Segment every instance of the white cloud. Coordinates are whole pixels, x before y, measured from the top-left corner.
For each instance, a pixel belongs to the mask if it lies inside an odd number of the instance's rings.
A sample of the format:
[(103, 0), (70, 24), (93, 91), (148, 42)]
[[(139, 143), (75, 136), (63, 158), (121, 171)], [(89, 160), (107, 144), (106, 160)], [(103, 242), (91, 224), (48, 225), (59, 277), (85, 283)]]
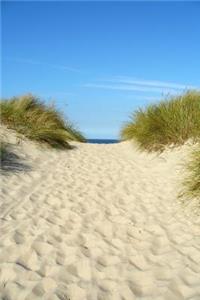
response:
[(174, 89), (167, 89), (152, 87), (152, 88), (140, 86), (124, 84), (98, 84), (88, 83), (90, 84), (85, 84), (84, 87), (93, 88), (105, 89), (114, 90), (132, 91), (147, 92), (164, 93), (173, 93), (174, 91)]
[(192, 85), (174, 83), (150, 80), (143, 80), (133, 79), (126, 77), (116, 77), (112, 79), (102, 80), (101, 82), (84, 84), (84, 87), (93, 88), (104, 89), (115, 90), (132, 91), (145, 92), (149, 92), (163, 94), (172, 94), (177, 93), (191, 89), (197, 89), (199, 88)]
[(48, 63), (34, 60), (30, 59), (16, 58), (6, 58), (6, 60), (15, 62), (20, 63), (30, 64), (34, 65), (38, 65), (45, 66), (56, 69), (61, 70), (75, 72), (80, 72), (80, 70), (75, 68), (69, 67), (65, 65), (61, 65)]
[(169, 82), (156, 81), (152, 80), (137, 80), (126, 77), (119, 77), (119, 78), (114, 81), (116, 82), (133, 85), (138, 86), (150, 87), (155, 88), (153, 87), (160, 88), (167, 88), (177, 90), (194, 89), (198, 88), (192, 85), (184, 84), (173, 83)]

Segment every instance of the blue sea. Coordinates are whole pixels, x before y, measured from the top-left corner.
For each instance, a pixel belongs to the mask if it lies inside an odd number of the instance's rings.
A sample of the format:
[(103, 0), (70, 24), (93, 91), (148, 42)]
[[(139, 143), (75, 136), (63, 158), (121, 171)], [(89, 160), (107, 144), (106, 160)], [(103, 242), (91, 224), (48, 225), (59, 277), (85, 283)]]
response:
[(117, 143), (120, 141), (116, 139), (88, 139), (87, 142), (93, 144), (112, 144)]

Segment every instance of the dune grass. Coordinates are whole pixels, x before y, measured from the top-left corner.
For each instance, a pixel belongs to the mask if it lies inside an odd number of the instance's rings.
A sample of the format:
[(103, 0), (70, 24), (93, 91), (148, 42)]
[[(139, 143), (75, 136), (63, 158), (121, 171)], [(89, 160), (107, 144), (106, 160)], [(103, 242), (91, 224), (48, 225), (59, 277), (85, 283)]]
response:
[(130, 121), (124, 127), (121, 132), (121, 136), (123, 140), (128, 140), (133, 139), (137, 141), (140, 148), (150, 151), (163, 151), (166, 146), (173, 145), (175, 146), (184, 144), (189, 139), (195, 141), (200, 138), (200, 91), (189, 91), (182, 95), (169, 98), (156, 104), (150, 105), (146, 108), (137, 110), (132, 116)]
[(22, 134), (28, 138), (39, 142), (43, 142), (53, 147), (60, 148), (70, 148), (69, 141), (73, 140), (75, 141), (84, 142), (86, 141), (84, 137), (69, 121), (65, 121), (61, 113), (56, 110), (54, 106), (47, 105), (43, 103), (40, 99), (30, 94), (24, 96), (18, 97), (14, 97), (10, 99), (6, 100), (2, 100), (0, 103), (1, 117), (1, 122), (6, 125), (10, 128), (15, 130), (19, 133)]
[(196, 198), (200, 199), (200, 144), (198, 148), (198, 149), (192, 153), (192, 156), (190, 161), (187, 166), (188, 175), (184, 183), (185, 188), (185, 192), (184, 194), (189, 197), (198, 197)]
[[(157, 151), (162, 152), (166, 146), (176, 146), (184, 144), (189, 139), (194, 142), (200, 142), (200, 91), (188, 91), (182, 95), (169, 98), (157, 104), (151, 105), (144, 109), (137, 110), (133, 115), (130, 122), (127, 123), (123, 128), (121, 132), (121, 136), (123, 140), (134, 140), (139, 144), (140, 149), (150, 151), (148, 152)], [(200, 146), (199, 149), (193, 153), (192, 158), (187, 167), (188, 176), (184, 182), (185, 190), (184, 194), (190, 197), (190, 196), (200, 198)]]

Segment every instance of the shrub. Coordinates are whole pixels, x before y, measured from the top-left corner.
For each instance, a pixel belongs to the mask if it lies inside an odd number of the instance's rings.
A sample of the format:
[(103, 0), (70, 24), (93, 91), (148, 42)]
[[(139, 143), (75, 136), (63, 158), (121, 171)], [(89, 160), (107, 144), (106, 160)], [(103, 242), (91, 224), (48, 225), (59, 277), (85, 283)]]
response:
[(73, 140), (83, 142), (86, 140), (81, 133), (76, 129), (72, 125), (69, 121), (65, 121), (62, 115), (56, 110), (54, 106), (47, 105), (40, 101), (40, 99), (30, 94), (20, 97), (15, 97), (8, 100), (2, 100), (0, 104), (1, 113), (1, 117), (2, 123), (6, 124), (10, 128), (15, 130), (30, 139), (46, 143), (53, 147), (62, 148), (70, 148), (68, 141)]
[(182, 95), (169, 98), (157, 104), (151, 105), (144, 109), (137, 110), (133, 115), (130, 122), (125, 125), (121, 132), (122, 139), (126, 140), (135, 139), (141, 148), (150, 151), (163, 151), (166, 145), (180, 145), (189, 139), (196, 141), (200, 136), (200, 91), (189, 91)]

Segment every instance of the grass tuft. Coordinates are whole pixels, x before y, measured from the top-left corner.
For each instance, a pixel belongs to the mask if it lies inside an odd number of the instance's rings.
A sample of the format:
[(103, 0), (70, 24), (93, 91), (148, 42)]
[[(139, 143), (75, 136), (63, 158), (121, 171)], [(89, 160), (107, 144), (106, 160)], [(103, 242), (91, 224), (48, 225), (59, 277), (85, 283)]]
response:
[(169, 98), (157, 104), (151, 105), (144, 109), (137, 110), (132, 116), (130, 121), (124, 127), (121, 132), (121, 136), (123, 140), (129, 140), (133, 139), (137, 141), (141, 149), (144, 149), (150, 151), (163, 151), (166, 146), (173, 145), (175, 146), (184, 144), (188, 139), (192, 139), (195, 143), (200, 137), (200, 91), (189, 91), (182, 95)]
[(61, 113), (56, 110), (54, 106), (47, 105), (43, 103), (40, 99), (30, 94), (24, 96), (18, 97), (14, 97), (7, 100), (3, 100), (0, 102), (1, 118), (2, 123), (7, 125), (9, 129), (10, 128), (15, 130), (30, 139), (33, 140), (46, 143), (53, 147), (60, 148), (71, 148), (68, 142), (72, 140), (82, 142), (86, 141), (84, 137), (69, 121), (65, 121)]
[[(163, 151), (165, 147), (171, 145), (176, 146), (184, 144), (189, 139), (195, 142), (200, 141), (200, 91), (188, 91), (182, 95), (174, 97), (172, 97), (154, 105), (150, 105), (145, 109), (138, 109), (133, 115), (130, 122), (125, 125), (121, 132), (122, 139), (127, 140), (135, 140), (141, 149), (149, 151)], [(192, 154), (192, 158), (187, 167), (188, 176), (184, 182), (185, 190), (183, 194), (189, 197), (195, 197), (200, 198), (200, 148)]]
[(185, 188), (185, 192), (184, 194), (189, 197), (200, 197), (200, 145), (199, 148), (192, 153), (191, 161), (189, 163), (187, 167), (188, 175), (184, 183)]

